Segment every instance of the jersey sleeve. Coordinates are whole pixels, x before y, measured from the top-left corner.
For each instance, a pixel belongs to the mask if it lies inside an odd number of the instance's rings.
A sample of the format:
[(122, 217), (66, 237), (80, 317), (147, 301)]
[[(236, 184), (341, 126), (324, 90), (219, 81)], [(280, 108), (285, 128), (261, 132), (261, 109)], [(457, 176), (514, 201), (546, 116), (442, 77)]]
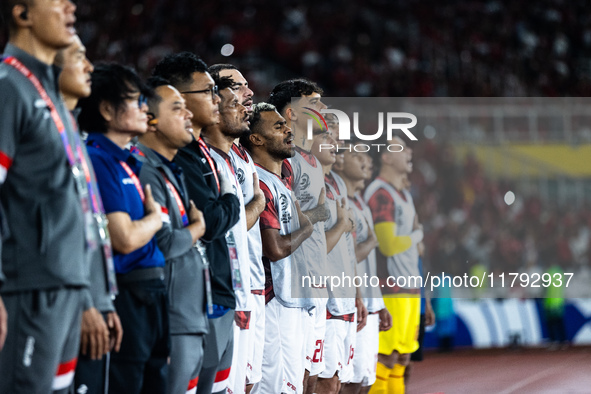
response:
[(260, 226), (261, 230), (268, 229), (275, 229), (280, 230), (279, 214), (276, 208), (275, 201), (274, 197), (267, 185), (263, 181), (259, 181), (261, 189), (265, 197), (266, 202), (264, 211), (260, 214)]
[(391, 222), (395, 223), (395, 205), (394, 201), (392, 197), (387, 191), (382, 188), (380, 188), (370, 197), (367, 203), (371, 211), (373, 220), (375, 225), (384, 222)]

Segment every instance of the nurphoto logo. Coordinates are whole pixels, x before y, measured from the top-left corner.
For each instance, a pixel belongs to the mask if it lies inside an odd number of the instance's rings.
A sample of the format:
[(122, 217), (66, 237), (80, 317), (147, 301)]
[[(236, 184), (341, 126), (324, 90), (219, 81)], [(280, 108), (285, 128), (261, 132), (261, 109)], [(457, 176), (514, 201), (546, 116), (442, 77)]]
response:
[[(376, 141), (382, 138), (385, 131), (387, 141), (392, 140), (394, 136), (401, 133), (394, 134), (397, 130), (413, 141), (417, 141), (416, 136), (409, 130), (417, 125), (417, 119), (415, 115), (407, 112), (377, 112), (377, 131), (369, 130), (360, 130), (359, 112), (353, 112), (353, 127), (351, 128), (351, 122), (349, 116), (343, 111), (333, 108), (317, 111), (308, 107), (303, 108), (311, 112), (303, 112), (311, 117), (307, 122), (307, 139), (313, 139), (314, 133), (314, 122), (324, 131), (328, 130), (328, 124), (323, 114), (331, 114), (336, 117), (338, 125), (338, 140), (343, 141), (350, 141), (352, 136), (351, 129), (356, 139), (363, 141)], [(360, 144), (348, 144), (345, 146), (335, 146), (331, 144), (320, 144), (320, 150), (329, 149), (346, 150), (360, 152), (367, 152), (375, 147), (379, 152), (383, 147), (390, 152), (400, 152), (405, 148), (399, 144), (390, 144), (376, 143), (366, 144), (362, 143)]]

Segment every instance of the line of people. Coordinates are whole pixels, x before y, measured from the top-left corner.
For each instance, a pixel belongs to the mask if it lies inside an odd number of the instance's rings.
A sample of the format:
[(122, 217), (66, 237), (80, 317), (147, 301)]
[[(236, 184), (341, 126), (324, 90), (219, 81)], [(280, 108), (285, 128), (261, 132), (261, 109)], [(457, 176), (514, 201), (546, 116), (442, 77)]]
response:
[[(350, 142), (338, 141), (336, 118), (330, 118), (327, 127), (313, 125), (313, 139), (307, 135), (306, 109), (323, 110), (322, 90), (316, 83), (300, 78), (277, 84), (266, 101), (253, 104), (253, 93), (241, 72), (229, 63), (209, 66), (189, 51), (167, 56), (155, 66), (152, 77), (145, 83), (132, 68), (116, 64), (91, 65), (73, 28), (75, 5), (67, 0), (8, 0), (2, 14), (10, 23), (10, 36), (0, 67), (0, 187), (2, 230), (2, 261), (0, 276), (0, 393), (359, 393), (404, 392), (403, 377), (409, 354), (416, 350), (419, 319), (417, 289), (392, 289), (393, 297), (382, 297), (382, 289), (304, 287), (301, 278), (331, 275), (378, 275), (377, 266), (383, 266), (389, 275), (414, 274), (418, 269), (418, 248), (423, 236), (405, 180), (412, 168), (410, 147), (401, 154), (385, 154), (375, 157), (352, 150), (321, 150), (321, 144), (347, 146)], [(373, 166), (380, 176), (372, 180)]]

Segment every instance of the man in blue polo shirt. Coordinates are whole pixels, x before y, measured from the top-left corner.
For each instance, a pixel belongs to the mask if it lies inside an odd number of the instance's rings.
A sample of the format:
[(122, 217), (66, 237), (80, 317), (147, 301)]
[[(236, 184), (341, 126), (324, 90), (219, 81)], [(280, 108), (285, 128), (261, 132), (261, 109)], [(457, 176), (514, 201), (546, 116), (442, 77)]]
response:
[(144, 94), (147, 90), (133, 69), (115, 64), (97, 66), (92, 76), (92, 95), (80, 101), (81, 112), (79, 118), (81, 129), (90, 132), (87, 142), (89, 155), (92, 161), (109, 223), (108, 227), (114, 252), (114, 261), (120, 293), (115, 302), (115, 306), (120, 315), (124, 333), (120, 352), (113, 354), (109, 376), (109, 393), (161, 393), (165, 392), (167, 373), (167, 358), (169, 354), (169, 341), (168, 310), (164, 280), (164, 256), (158, 248), (154, 235), (162, 226), (160, 205), (154, 201), (150, 187), (143, 188), (138, 177), (141, 165), (126, 148), (131, 139), (147, 131), (147, 106)]

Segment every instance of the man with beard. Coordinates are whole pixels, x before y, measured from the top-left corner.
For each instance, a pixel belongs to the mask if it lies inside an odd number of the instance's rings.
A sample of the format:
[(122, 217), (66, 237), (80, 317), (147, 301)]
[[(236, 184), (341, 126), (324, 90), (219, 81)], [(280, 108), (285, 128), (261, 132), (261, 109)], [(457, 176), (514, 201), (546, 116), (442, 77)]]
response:
[(246, 109), (249, 116), (252, 116), (253, 97), (254, 93), (250, 88), (246, 79), (243, 75), (237, 68), (237, 67), (231, 64), (216, 64), (209, 67), (210, 74), (216, 78), (216, 74), (220, 77), (227, 77), (231, 78), (233, 82), (231, 87), (238, 97), (239, 101)]
[(304, 363), (305, 332), (307, 328), (304, 318), (307, 314), (308, 300), (292, 297), (291, 286), (292, 262), (292, 252), (298, 250), (304, 240), (310, 237), (314, 229), (308, 217), (302, 213), (298, 203), (292, 198), (291, 185), (291, 165), (286, 159), (293, 155), (293, 135), (285, 120), (276, 110), (274, 106), (264, 103), (260, 103), (254, 106), (250, 135), (243, 135), (240, 140), (242, 145), (249, 150), (257, 167), (261, 188), (265, 196), (266, 205), (260, 219), (264, 263), (266, 279), (265, 294), (265, 339), (261, 381), (254, 385), (252, 393), (301, 393), (303, 389)]
[[(166, 79), (179, 90), (186, 102), (187, 107), (194, 115), (192, 122), (194, 139), (189, 145), (179, 151), (176, 159), (185, 173), (189, 196), (203, 213), (206, 225), (206, 231), (202, 238), (207, 244), (206, 264), (211, 264), (211, 277), (212, 301), (208, 303), (209, 331), (205, 338), (204, 360), (199, 377), (197, 394), (210, 394), (216, 380), (219, 382), (227, 379), (230, 370), (217, 371), (225, 352), (233, 350), (230, 345), (233, 337), (233, 329), (234, 311), (236, 304), (233, 283), (233, 277), (226, 235), (240, 219), (240, 202), (228, 180), (218, 174), (218, 168), (212, 156), (210, 149), (201, 137), (202, 127), (214, 125), (219, 122), (219, 101), (218, 90), (208, 71), (205, 63), (192, 53), (184, 52), (165, 57), (155, 68), (153, 74)], [(195, 119), (208, 119), (203, 124), (196, 123)]]
[[(149, 101), (149, 124), (147, 133), (139, 138), (140, 157), (144, 163), (140, 175), (142, 183), (151, 185), (154, 198), (162, 207), (163, 227), (156, 235), (159, 247), (166, 259), (165, 274), (169, 304), (169, 311), (171, 338), (171, 349), (169, 373), (166, 392), (170, 394), (189, 392), (195, 389), (203, 358), (203, 338), (208, 326), (205, 304), (206, 297), (203, 274), (204, 267), (196, 243), (205, 231), (203, 215), (189, 199), (183, 170), (178, 166), (175, 157), (179, 149), (193, 141), (192, 114), (186, 107), (185, 102), (180, 93), (165, 80), (153, 77), (149, 82), (155, 93)], [(202, 124), (202, 118), (195, 121)]]
[[(327, 274), (327, 247), (324, 226), (324, 222), (330, 217), (325, 198), (324, 175), (321, 163), (310, 151), (312, 140), (307, 139), (307, 121), (309, 117), (305, 112), (321, 111), (327, 107), (321, 100), (322, 90), (315, 82), (304, 79), (294, 79), (282, 82), (275, 86), (269, 97), (269, 103), (274, 105), (287, 122), (287, 126), (291, 128), (294, 134), (295, 154), (289, 159), (293, 170), (293, 191), (304, 212), (310, 219), (314, 226), (314, 233), (293, 256), (294, 283), (299, 283), (304, 276), (321, 277)], [(306, 319), (308, 323), (306, 345), (304, 349), (306, 360), (306, 371), (304, 379), (305, 393), (314, 394), (317, 376), (324, 368), (323, 348), (325, 335), (327, 292), (326, 286), (317, 287), (313, 285), (305, 288), (300, 285), (292, 290), (300, 292), (299, 296), (309, 298), (310, 315)], [(314, 134), (323, 131), (313, 122)]]
[(210, 147), (221, 176), (227, 179), (233, 186), (234, 192), (240, 201), (240, 221), (227, 233), (227, 240), (230, 251), (230, 256), (233, 273), (233, 284), (236, 297), (235, 323), (234, 327), (233, 344), (229, 343), (217, 371), (218, 376), (230, 368), (230, 373), (227, 380), (217, 379), (214, 385), (213, 392), (219, 392), (227, 387), (235, 393), (244, 393), (246, 381), (247, 357), (247, 351), (249, 343), (251, 307), (250, 278), (250, 264), (247, 229), (247, 218), (246, 209), (250, 212), (254, 209), (257, 218), (261, 211), (262, 199), (261, 197), (245, 206), (243, 193), (231, 159), (229, 155), (235, 140), (249, 131), (246, 109), (239, 101), (238, 97), (231, 88), (233, 81), (228, 77), (214, 79), (218, 87), (221, 100), (219, 105), (220, 111), (220, 123), (206, 127), (203, 131), (203, 137)]
[[(262, 249), (259, 217), (265, 206), (265, 198), (260, 189), (258, 177), (254, 163), (249, 154), (236, 139), (229, 153), (244, 198), (248, 232), (248, 245), (250, 260), (251, 311), (249, 329), (249, 345), (247, 349), (240, 345), (240, 352), (246, 352), (247, 367), (246, 372), (247, 386), (245, 391), (250, 392), (254, 383), (260, 381), (264, 342), (265, 328), (265, 299), (264, 295), (265, 281), (265, 275), (262, 260)], [(209, 67), (214, 78), (227, 77), (232, 79), (232, 89), (238, 96), (239, 101), (245, 106), (248, 114), (252, 115), (252, 102), (253, 92), (248, 87), (248, 83), (244, 77), (232, 64), (220, 64)]]

